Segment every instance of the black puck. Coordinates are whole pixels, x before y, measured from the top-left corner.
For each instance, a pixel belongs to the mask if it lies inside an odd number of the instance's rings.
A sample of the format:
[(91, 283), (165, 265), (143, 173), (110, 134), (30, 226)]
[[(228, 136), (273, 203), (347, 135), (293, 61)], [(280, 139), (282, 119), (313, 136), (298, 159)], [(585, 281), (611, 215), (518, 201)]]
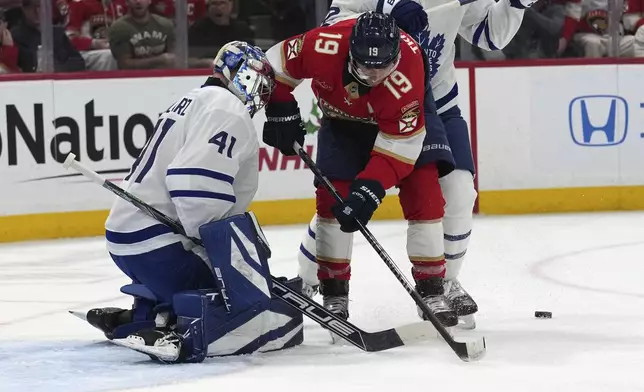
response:
[(552, 318), (552, 312), (546, 311), (535, 311), (534, 316), (537, 318), (548, 318), (548, 319)]

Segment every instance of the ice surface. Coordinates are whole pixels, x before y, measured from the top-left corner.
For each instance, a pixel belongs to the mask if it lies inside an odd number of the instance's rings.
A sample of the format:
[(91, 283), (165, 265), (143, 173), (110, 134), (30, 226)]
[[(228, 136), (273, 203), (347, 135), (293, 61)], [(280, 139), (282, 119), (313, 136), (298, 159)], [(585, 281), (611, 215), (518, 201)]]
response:
[[(106, 343), (99, 332), (66, 312), (70, 309), (82, 310), (103, 305), (129, 306), (129, 298), (119, 293), (119, 287), (128, 282), (111, 262), (100, 238), (0, 245), (0, 391), (24, 392), (131, 391), (331, 391), (513, 391), (644, 391), (644, 259), (644, 213), (599, 213), (585, 214), (477, 218), (461, 281), (479, 303), (478, 328), (471, 332), (456, 332), (458, 337), (486, 335), (488, 346), (487, 357), (476, 363), (462, 363), (440, 338), (423, 344), (376, 353), (364, 353), (351, 346), (332, 346), (326, 332), (313, 322), (306, 320), (304, 345), (283, 352), (207, 360), (201, 364), (163, 366), (150, 362), (146, 356)], [(417, 321), (413, 302), (358, 232), (354, 252), (351, 306), (352, 321), (367, 330), (381, 329)], [(264, 229), (273, 250), (272, 274), (292, 276), (296, 273), (296, 253), (305, 225)], [(373, 222), (369, 227), (404, 271), (409, 272), (405, 251), (405, 222)], [(553, 319), (534, 319), (534, 310), (552, 310)]]

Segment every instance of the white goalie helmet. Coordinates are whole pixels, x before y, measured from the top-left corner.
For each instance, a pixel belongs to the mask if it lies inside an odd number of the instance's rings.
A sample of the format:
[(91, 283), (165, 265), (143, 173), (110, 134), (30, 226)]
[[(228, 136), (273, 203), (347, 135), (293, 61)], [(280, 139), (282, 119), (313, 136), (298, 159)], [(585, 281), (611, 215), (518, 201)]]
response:
[(234, 41), (228, 43), (221, 48), (214, 61), (214, 71), (222, 75), (226, 78), (228, 89), (234, 94), (246, 105), (251, 117), (266, 105), (275, 87), (275, 79), (274, 72), (263, 51), (257, 47), (241, 41)]

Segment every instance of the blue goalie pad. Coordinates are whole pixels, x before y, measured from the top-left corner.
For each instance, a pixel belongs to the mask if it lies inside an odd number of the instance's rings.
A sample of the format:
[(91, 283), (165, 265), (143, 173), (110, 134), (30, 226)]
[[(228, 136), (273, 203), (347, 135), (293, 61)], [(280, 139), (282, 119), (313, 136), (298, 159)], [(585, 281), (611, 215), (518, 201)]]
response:
[[(241, 311), (234, 307), (232, 313), (227, 313), (225, 306), (217, 298), (218, 294), (208, 291), (200, 291), (189, 291), (176, 294), (173, 299), (173, 306), (177, 315), (177, 332), (183, 337), (181, 358), (183, 362), (201, 362), (207, 357), (249, 354), (255, 352), (268, 352), (292, 347), (303, 343), (303, 315), (279, 299), (270, 300), (270, 307), (264, 310), (264, 303), (260, 302)], [(302, 285), (301, 279), (297, 278), (285, 283), (290, 287), (299, 292)]]
[(266, 310), (271, 296), (270, 291), (271, 286), (269, 269), (267, 259), (268, 248), (260, 228), (252, 214), (246, 213), (202, 225), (199, 230), (207, 254), (213, 270), (225, 287), (229, 297), (229, 302), (235, 314), (258, 304), (262, 305), (260, 310)]

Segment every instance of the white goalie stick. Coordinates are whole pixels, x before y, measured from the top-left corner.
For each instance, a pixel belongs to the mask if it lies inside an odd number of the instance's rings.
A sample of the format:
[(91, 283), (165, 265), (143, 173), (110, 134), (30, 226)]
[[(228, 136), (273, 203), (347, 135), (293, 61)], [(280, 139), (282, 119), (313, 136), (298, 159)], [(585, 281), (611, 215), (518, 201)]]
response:
[[(377, 332), (367, 332), (344, 320), (331, 313), (316, 302), (292, 289), (279, 279), (271, 276), (272, 284), (271, 293), (325, 328), (332, 331), (350, 343), (367, 352), (376, 352), (435, 338), (436, 332), (429, 328), (426, 322), (419, 322)], [(72, 168), (91, 180), (112, 192), (117, 196), (129, 202), (142, 211), (170, 228), (174, 232), (185, 236), (197, 245), (203, 246), (202, 240), (187, 236), (181, 224), (103, 177), (85, 165), (75, 159), (75, 155), (70, 153), (63, 164), (66, 169)], [(76, 312), (69, 312), (78, 317), (84, 318)]]
[[(453, 338), (424, 301), (420, 295), (410, 283), (395, 263), (366, 226), (356, 219), (359, 229), (369, 243), (374, 249), (400, 283), (413, 299), (416, 304), (438, 332), (462, 361), (474, 361), (483, 357), (486, 351), (486, 343), (484, 337), (468, 342), (457, 342)], [(296, 152), (304, 162), (311, 170), (317, 179), (328, 191), (338, 203), (342, 203), (343, 199), (330, 181), (325, 177), (312, 159), (296, 141), (293, 146)]]

